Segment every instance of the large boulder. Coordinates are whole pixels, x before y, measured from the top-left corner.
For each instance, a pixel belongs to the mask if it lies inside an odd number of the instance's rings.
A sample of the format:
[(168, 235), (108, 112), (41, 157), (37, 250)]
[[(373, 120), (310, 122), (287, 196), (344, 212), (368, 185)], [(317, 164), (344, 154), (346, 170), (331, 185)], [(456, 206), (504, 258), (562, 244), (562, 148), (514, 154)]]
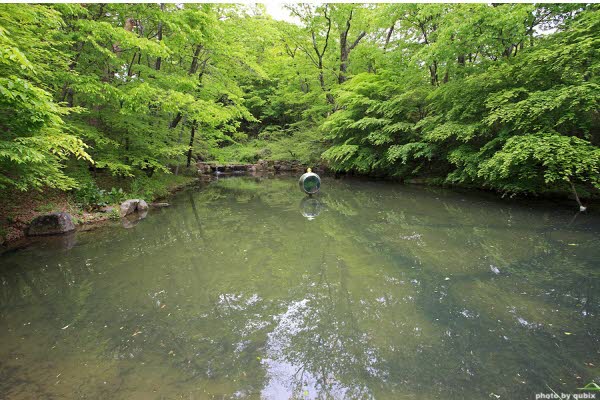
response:
[(63, 234), (75, 230), (75, 227), (73, 223), (72, 218), (67, 212), (57, 212), (38, 216), (30, 224), (27, 233), (30, 236), (52, 235), (59, 234)]
[(140, 212), (147, 211), (149, 207), (147, 203), (143, 200), (139, 200), (136, 211)]
[(137, 211), (142, 212), (148, 210), (148, 204), (144, 200), (138, 199), (131, 199), (123, 202), (120, 206), (120, 214), (122, 218), (133, 213)]
[(121, 203), (120, 208), (120, 213), (121, 217), (131, 214), (135, 211), (139, 202), (139, 199), (131, 199), (125, 201)]

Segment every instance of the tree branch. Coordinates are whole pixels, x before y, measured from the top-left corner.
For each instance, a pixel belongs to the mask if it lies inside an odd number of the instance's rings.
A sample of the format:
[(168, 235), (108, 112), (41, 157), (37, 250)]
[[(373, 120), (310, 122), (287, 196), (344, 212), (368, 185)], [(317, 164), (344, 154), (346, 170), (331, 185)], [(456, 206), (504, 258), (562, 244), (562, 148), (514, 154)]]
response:
[(359, 43), (361, 40), (366, 34), (366, 32), (364, 31), (362, 32), (361, 32), (355, 41), (349, 47), (349, 51), (353, 50)]

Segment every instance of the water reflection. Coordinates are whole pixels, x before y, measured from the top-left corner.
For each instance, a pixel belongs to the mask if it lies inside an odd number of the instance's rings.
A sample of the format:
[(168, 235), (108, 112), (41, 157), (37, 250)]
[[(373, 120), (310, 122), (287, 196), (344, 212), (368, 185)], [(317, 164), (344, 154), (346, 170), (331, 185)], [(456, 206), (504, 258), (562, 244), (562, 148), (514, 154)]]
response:
[(300, 202), (299, 208), (302, 215), (310, 221), (318, 217), (324, 208), (323, 204), (319, 200), (318, 198), (311, 196), (304, 196)]
[(145, 211), (138, 211), (121, 218), (121, 223), (124, 228), (129, 229), (134, 227), (135, 226), (148, 215), (148, 210), (143, 210)]
[[(466, 196), (446, 191), (367, 182), (331, 181), (317, 202), (299, 201), (295, 179), (220, 178), (203, 190), (180, 193), (169, 208), (152, 211), (148, 218), (129, 229), (109, 227), (77, 235), (76, 245), (58, 250), (45, 242), (0, 257), (0, 356), (0, 391), (8, 399), (56, 397), (121, 398), (407, 398), (483, 399), (493, 393), (507, 399), (529, 397), (550, 387), (566, 392), (582, 386), (600, 374), (597, 349), (600, 335), (597, 261), (600, 257), (600, 224), (597, 216), (582, 214), (569, 225), (571, 214), (554, 209), (511, 206), (483, 196)], [(315, 217), (309, 224), (300, 208)]]

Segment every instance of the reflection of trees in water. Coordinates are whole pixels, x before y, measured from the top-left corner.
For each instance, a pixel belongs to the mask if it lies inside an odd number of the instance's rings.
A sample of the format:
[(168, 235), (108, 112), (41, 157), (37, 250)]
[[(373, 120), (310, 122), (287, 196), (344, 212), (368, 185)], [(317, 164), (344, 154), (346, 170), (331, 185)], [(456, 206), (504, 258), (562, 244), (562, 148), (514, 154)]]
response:
[[(138, 297), (118, 292), (118, 288), (106, 287), (97, 275), (114, 274), (117, 281), (121, 275), (129, 282), (127, 270), (133, 267), (138, 273), (145, 268), (139, 263), (143, 260), (160, 254), (175, 243), (188, 243), (192, 246), (202, 242), (202, 232), (197, 220), (189, 219), (190, 212), (168, 214), (168, 219), (157, 216), (159, 224), (144, 224), (144, 237), (140, 237), (135, 230), (118, 232), (129, 239), (110, 240), (110, 232), (92, 232), (87, 238), (96, 237), (86, 243), (86, 253), (106, 254), (108, 245), (111, 255), (119, 255), (107, 263), (100, 259), (89, 260), (75, 249), (68, 257), (37, 252), (28, 257), (17, 254), (18, 266), (0, 269), (0, 279), (4, 283), (0, 288), (2, 317), (34, 320), (44, 329), (37, 350), (42, 358), (54, 343), (60, 348), (59, 357), (84, 353), (97, 360), (115, 360), (121, 375), (126, 376), (137, 373), (130, 368), (143, 360), (150, 364), (163, 365), (164, 370), (172, 368), (183, 374), (168, 384), (176, 386), (190, 384), (198, 377), (224, 379), (231, 374), (231, 365), (249, 365), (248, 360), (240, 360), (226, 349), (229, 342), (242, 341), (236, 338), (246, 320), (240, 317), (229, 319), (219, 334), (221, 345), (210, 340), (210, 335), (198, 335), (203, 324), (190, 323), (191, 309), (182, 307), (164, 309), (155, 304), (155, 293), (138, 293)], [(196, 251), (190, 251), (189, 266), (197, 266), (199, 262)], [(5, 379), (14, 383), (25, 376), (19, 373)], [(20, 318), (15, 314), (16, 310), (36, 312)], [(164, 303), (172, 308), (176, 303), (167, 297)], [(248, 381), (253, 385), (261, 382), (259, 378)], [(157, 271), (150, 271), (151, 277), (158, 277)], [(40, 258), (48, 265), (40, 267)], [(152, 285), (140, 286), (148, 290)], [(135, 291), (134, 286), (126, 289)], [(250, 388), (250, 393), (258, 390)], [(65, 330), (60, 329), (69, 324)]]
[[(557, 249), (546, 234), (565, 227), (546, 215), (540, 222), (535, 216), (527, 216), (523, 210), (499, 209), (490, 210), (474, 209), (443, 203), (447, 216), (421, 214), (417, 203), (413, 201), (414, 208), (406, 207), (399, 213), (386, 209), (384, 216), (368, 225), (367, 233), (350, 223), (345, 228), (357, 231), (354, 239), (367, 249), (372, 249), (388, 255), (399, 254), (403, 260), (414, 258), (425, 270), (416, 273), (429, 287), (423, 290), (417, 304), (432, 304), (427, 312), (437, 316), (447, 310), (448, 315), (459, 315), (463, 312), (470, 318), (476, 317), (473, 324), (455, 321), (444, 346), (435, 349), (449, 355), (441, 360), (461, 360), (466, 385), (476, 373), (479, 386), (484, 386), (487, 379), (491, 387), (498, 384), (493, 378), (493, 368), (482, 364), (490, 361), (480, 355), (488, 353), (486, 344), (495, 343), (494, 348), (505, 349), (505, 354), (519, 354), (523, 365), (534, 360), (540, 371), (546, 371), (547, 377), (564, 376), (574, 371), (580, 376), (589, 376), (581, 360), (585, 358), (584, 352), (579, 359), (572, 356), (577, 346), (560, 344), (562, 352), (552, 348), (560, 346), (553, 337), (564, 326), (579, 326), (578, 331), (588, 331), (592, 337), (598, 337), (598, 324), (586, 317), (583, 321), (584, 328), (576, 315), (564, 316), (547, 315), (548, 321), (555, 321), (556, 328), (540, 332), (540, 325), (513, 315), (510, 321), (505, 320), (512, 342), (507, 346), (503, 337), (498, 334), (497, 317), (493, 301), (474, 305), (474, 311), (461, 309), (465, 292), (452, 293), (446, 301), (451, 308), (430, 301), (432, 293), (444, 293), (433, 282), (439, 281), (445, 272), (439, 267), (452, 263), (461, 268), (457, 271), (451, 271), (452, 282), (463, 279), (475, 279), (489, 282), (488, 287), (500, 294), (504, 292), (518, 294), (513, 285), (517, 275), (526, 279), (520, 286), (537, 297), (539, 292), (552, 286), (553, 299), (542, 307), (549, 312), (552, 307), (571, 309), (583, 305), (582, 313), (597, 313), (598, 305), (591, 311), (593, 287), (589, 274), (594, 265), (566, 259), (564, 244)], [(439, 373), (445, 370), (451, 371), (453, 366), (437, 361), (431, 373), (423, 372), (422, 376), (429, 376), (433, 386), (439, 383), (439, 389), (450, 395), (453, 387), (458, 388), (456, 396), (462, 389), (455, 374)], [(439, 257), (431, 257), (431, 247), (439, 243), (465, 243), (469, 249), (467, 257), (473, 265), (442, 253)], [(498, 280), (513, 274), (511, 279), (501, 283), (491, 282), (495, 278), (489, 269), (491, 265), (499, 266), (503, 274)], [(519, 312), (526, 312), (540, 307), (536, 299)], [(530, 265), (532, 251), (541, 262), (538, 269)], [(516, 370), (511, 377), (505, 370), (506, 379), (514, 379), (518, 371), (524, 378), (527, 374)], [(573, 297), (582, 300), (581, 304), (565, 301), (565, 297)], [(538, 329), (534, 335), (524, 335), (523, 329)], [(499, 309), (515, 301), (506, 296), (507, 304), (495, 304)], [(566, 269), (571, 279), (565, 281), (561, 276)], [(583, 275), (576, 273), (570, 274), (578, 267)], [(516, 343), (515, 338), (529, 338)], [(345, 215), (357, 215), (347, 211), (343, 211)], [(411, 243), (405, 239), (420, 239)], [(398, 236), (398, 228), (405, 233)], [(545, 352), (546, 356), (539, 356), (540, 351)], [(516, 350), (521, 345), (523, 352)], [(543, 266), (552, 265), (551, 270)], [(464, 251), (464, 247), (456, 247)]]
[[(553, 376), (550, 372), (560, 360), (572, 358), (572, 347), (566, 347), (564, 352), (551, 351), (558, 344), (550, 337), (554, 332), (540, 332), (538, 324), (515, 315), (503, 316), (501, 325), (497, 323), (498, 312), (514, 303), (518, 312), (529, 312), (540, 305), (535, 298), (529, 303), (520, 301), (512, 279), (502, 280), (510, 275), (520, 275), (513, 268), (539, 275), (520, 283), (520, 289), (535, 290), (538, 283), (562, 286), (555, 293), (570, 293), (571, 289), (553, 278), (547, 269), (525, 267), (531, 258), (531, 253), (564, 272), (565, 263), (560, 253), (547, 238), (546, 233), (558, 229), (550, 224), (556, 221), (546, 216), (540, 220), (519, 208), (487, 208), (469, 203), (463, 205), (452, 199), (439, 201), (442, 207), (432, 213), (431, 201), (424, 205), (418, 196), (404, 196), (402, 206), (395, 207), (365, 192), (353, 193), (353, 197), (361, 199), (360, 206), (336, 199), (336, 194), (332, 190), (323, 197), (328, 209), (350, 218), (370, 212), (366, 233), (363, 225), (349, 218), (327, 220), (331, 226), (323, 228), (339, 239), (357, 243), (363, 251), (381, 255), (394, 261), (401, 260), (404, 267), (419, 265), (422, 270), (406, 272), (424, 284), (415, 302), (416, 306), (424, 305), (423, 311), (431, 318), (446, 313), (454, 317), (435, 322), (441, 332), (448, 332), (441, 345), (418, 347), (436, 368), (409, 368), (392, 379), (418, 392), (418, 382), (429, 379), (432, 392), (460, 395), (465, 389), (463, 385), (472, 385), (474, 379), (478, 380), (475, 390), (488, 384), (497, 388), (494, 369), (501, 367), (486, 357), (488, 346), (503, 350), (504, 354), (521, 354), (519, 366), (535, 360), (538, 368)], [(357, 375), (328, 364), (328, 360), (344, 360), (344, 353), (335, 353), (336, 348), (329, 349), (320, 341), (319, 329), (332, 336), (334, 342), (344, 332), (338, 329), (327, 329), (331, 324), (320, 322), (314, 329), (297, 333), (284, 358), (294, 365), (301, 365), (299, 372), (307, 371), (316, 383), (337, 382), (327, 377), (337, 375), (318, 368), (325, 366), (345, 379)], [(463, 280), (482, 281), (489, 293), (489, 302), (476, 302), (477, 294), (472, 292), (456, 292), (435, 284), (443, 279), (444, 267), (449, 264), (453, 266), (449, 273), (453, 283)], [(296, 318), (307, 316), (306, 321), (328, 321), (332, 316), (346, 322), (351, 320), (350, 316), (328, 312), (326, 300), (332, 303), (331, 296), (322, 295), (308, 298), (318, 306), (301, 308), (302, 312), (296, 311)], [(506, 369), (503, 373), (506, 380), (514, 380), (517, 373), (527, 376), (523, 371)], [(429, 301), (434, 292), (446, 297), (442, 304)], [(379, 215), (368, 209), (379, 201), (384, 212)], [(394, 354), (387, 354), (390, 360), (384, 370), (394, 371)], [(464, 308), (464, 294), (473, 296), (475, 302), (468, 302), (469, 309)], [(490, 271), (490, 264), (499, 267), (502, 275), (497, 277)], [(440, 250), (446, 245), (455, 252), (452, 257)], [(302, 378), (295, 374), (297, 393), (301, 388)], [(572, 308), (573, 304), (554, 302), (554, 306)], [(320, 386), (325, 393), (340, 387), (333, 383), (328, 389)], [(494, 299), (502, 299), (504, 303), (494, 309)], [(553, 355), (545, 358), (536, 354), (541, 350)], [(563, 364), (557, 375), (563, 376), (568, 367)], [(525, 329), (538, 329), (535, 334), (525, 335)], [(590, 266), (579, 263), (579, 268), (589, 272)], [(567, 325), (575, 322), (571, 317), (563, 321)], [(502, 332), (509, 333), (510, 342), (503, 338)], [(292, 333), (284, 331), (278, 336), (287, 337)], [(303, 285), (300, 290), (314, 289)], [(505, 292), (513, 296), (497, 296)], [(396, 365), (403, 362), (396, 356)], [(519, 353), (515, 350), (520, 346), (524, 349)], [(583, 375), (581, 366), (576, 371)], [(553, 315), (550, 320), (559, 321)], [(442, 353), (447, 357), (435, 357)], [(369, 347), (363, 343), (358, 347)], [(352, 365), (346, 358), (346, 365)]]
[[(555, 335), (562, 335), (565, 328), (589, 333), (590, 339), (598, 336), (598, 325), (589, 318), (581, 319), (574, 311), (581, 305), (571, 300), (583, 297), (588, 313), (598, 314), (598, 303), (593, 308), (588, 300), (593, 285), (589, 275), (594, 265), (569, 257), (567, 245), (557, 246), (543, 233), (553, 231), (556, 227), (537, 225), (539, 234), (531, 233), (523, 226), (513, 229), (492, 223), (470, 229), (452, 228), (442, 232), (431, 232), (427, 227), (430, 223), (411, 225), (420, 235), (423, 246), (402, 245), (387, 228), (387, 220), (371, 225), (368, 230), (378, 239), (385, 255), (400, 251), (419, 260), (420, 271), (415, 273), (425, 285), (416, 303), (448, 334), (443, 346), (436, 346), (436, 352), (444, 355), (434, 362), (433, 374), (426, 370), (420, 375), (452, 397), (454, 387), (456, 398), (476, 375), (477, 387), (498, 387), (498, 373), (494, 370), (502, 365), (511, 366), (532, 364), (531, 371), (503, 368), (501, 381), (515, 380), (519, 376), (531, 383), (544, 384), (540, 376), (557, 383), (562, 377), (574, 375), (592, 377), (583, 362), (595, 340), (584, 340), (582, 345), (570, 343), (566, 345)], [(463, 257), (448, 257), (448, 251), (437, 255), (426, 248), (436, 244), (432, 237), (445, 244), (462, 241), (470, 252)], [(453, 369), (442, 360), (460, 360), (462, 374), (439, 372)], [(506, 394), (528, 396), (531, 386), (518, 385)], [(489, 271), (491, 265), (499, 266), (501, 273), (500, 277)], [(446, 274), (452, 277), (446, 289), (440, 287)], [(482, 297), (477, 288), (486, 288), (488, 297)], [(487, 357), (494, 348), (500, 355), (494, 358)], [(436, 301), (435, 293), (446, 294), (441, 301)], [(407, 220), (404, 215), (397, 215), (394, 222)], [(567, 310), (558, 314), (554, 312), (555, 307)], [(444, 266), (455, 265), (446, 273)], [(506, 313), (507, 308), (514, 310), (514, 315)], [(573, 379), (570, 383), (572, 389), (577, 384)], [(366, 238), (370, 243), (375, 239)]]
[[(368, 335), (358, 329), (352, 314), (352, 302), (350, 294), (345, 287), (347, 267), (343, 266), (343, 261), (333, 261), (338, 274), (327, 271), (328, 265), (321, 259), (318, 271), (312, 271), (313, 275), (305, 276), (300, 284), (296, 283), (290, 298), (282, 303), (286, 311), (278, 314), (276, 327), (270, 332), (266, 343), (268, 359), (264, 363), (269, 373), (282, 373), (284, 377), (283, 388), (285, 395), (301, 395), (307, 387), (312, 391), (318, 391), (322, 397), (335, 396), (344, 393), (353, 397), (366, 395), (368, 391), (365, 382), (365, 378), (376, 373), (374, 356), (375, 348), (368, 343)], [(271, 229), (281, 226), (277, 214), (270, 215), (268, 210), (260, 219)], [(283, 253), (274, 254), (268, 263), (274, 265), (285, 261), (285, 249), (289, 244), (281, 243)], [(255, 197), (267, 206), (273, 206), (269, 201), (271, 197), (268, 186)], [(324, 255), (330, 248), (329, 244), (322, 243), (305, 251)], [(285, 197), (297, 201), (297, 194), (290, 196), (281, 193), (275, 206), (286, 203)], [(294, 230), (293, 226), (288, 225), (274, 235), (290, 236), (284, 229)], [(254, 236), (262, 236), (268, 233), (255, 228)], [(335, 282), (331, 281), (332, 276), (340, 280)], [(265, 390), (270, 390), (268, 383)], [(227, 189), (232, 190), (231, 183)], [(269, 252), (267, 247), (262, 251)], [(293, 270), (286, 272), (293, 274)]]
[(300, 396), (305, 390), (319, 398), (359, 398), (372, 397), (368, 384), (369, 380), (382, 379), (383, 372), (379, 370), (376, 347), (371, 343), (368, 333), (360, 328), (353, 311), (353, 301), (345, 283), (348, 272), (343, 260), (330, 261), (322, 260), (314, 276), (304, 279), (294, 292), (294, 297), (301, 299), (288, 304), (286, 311), (278, 316), (277, 327), (269, 334), (267, 354), (270, 358), (267, 363), (272, 380), (263, 391), (267, 396), (277, 394), (276, 387), (281, 385), (285, 391), (284, 396)]
[[(112, 370), (123, 391), (139, 374), (149, 374), (171, 388), (170, 395), (200, 386), (227, 397), (237, 392), (250, 397), (276, 390), (299, 397), (308, 389), (310, 397), (361, 398), (416, 394), (454, 398), (487, 397), (491, 391), (508, 398), (528, 396), (543, 374), (552, 382), (575, 373), (589, 378), (582, 361), (589, 346), (598, 335), (597, 275), (591, 274), (598, 239), (572, 246), (555, 238), (557, 218), (541, 218), (517, 208), (488, 207), (438, 192), (439, 200), (409, 191), (325, 181), (320, 198), (329, 211), (310, 223), (298, 213), (299, 194), (294, 181), (267, 180), (260, 182), (231, 179), (220, 181), (200, 192), (183, 193), (174, 200), (174, 208), (156, 211), (132, 230), (101, 230), (80, 236), (78, 245), (66, 253), (34, 251), (11, 255), (19, 268), (0, 268), (0, 317), (20, 322), (20, 312), (48, 328), (38, 339), (40, 347), (56, 344), (64, 356), (83, 351)], [(4, 381), (16, 381), (20, 373), (2, 365)], [(566, 325), (577, 337), (577, 344), (560, 336)], [(572, 225), (567, 236), (579, 237), (578, 224)], [(499, 268), (500, 274), (490, 272), (490, 264)], [(516, 382), (518, 372), (527, 384)], [(147, 371), (139, 362), (155, 368)]]

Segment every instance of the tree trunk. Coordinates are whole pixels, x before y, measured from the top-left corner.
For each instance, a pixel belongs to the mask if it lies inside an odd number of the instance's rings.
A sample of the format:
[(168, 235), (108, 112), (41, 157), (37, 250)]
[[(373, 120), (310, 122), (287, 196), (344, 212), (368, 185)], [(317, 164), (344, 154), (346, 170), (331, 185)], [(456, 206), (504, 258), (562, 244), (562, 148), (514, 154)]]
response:
[(191, 75), (197, 72), (199, 66), (198, 61), (199, 55), (203, 47), (202, 45), (197, 45), (196, 49), (195, 50), (190, 68), (187, 75)]
[(326, 88), (324, 79), (324, 75), (323, 70), (321, 65), (319, 68), (319, 79), (320, 85), (323, 91), (326, 91)]
[[(184, 130), (184, 126), (186, 122), (186, 117), (184, 117), (180, 131), (179, 137), (178, 138), (177, 145), (179, 145), (181, 143), (183, 135)], [(175, 174), (177, 177), (179, 170), (179, 165), (177, 162), (175, 170)]]
[(385, 43), (383, 49), (384, 51), (384, 53), (387, 48), (391, 39), (391, 37), (395, 28), (395, 23), (397, 22), (394, 22), (389, 29), (387, 34)]
[(181, 112), (178, 112), (174, 119), (172, 121), (169, 126), (169, 128), (174, 129), (178, 125), (182, 118), (182, 116)]
[(586, 208), (581, 202), (575, 187), (573, 183), (569, 179), (569, 183), (573, 192), (575, 199), (578, 204), (580, 208), (580, 212), (582, 212), (586, 211)]
[[(331, 27), (332, 22), (330, 17), (327, 13), (328, 8), (326, 4), (324, 12), (324, 16), (327, 21), (327, 29), (325, 37), (325, 42), (322, 51), (319, 50), (316, 38), (316, 34), (314, 30), (311, 33), (313, 48), (317, 57), (318, 62), (316, 62), (319, 72), (319, 80), (321, 88), (325, 92), (327, 100), (330, 104), (333, 104), (334, 100), (332, 95), (329, 92), (325, 85), (324, 77), (323, 64), (323, 57), (325, 53), (328, 46)], [(315, 59), (311, 57), (315, 63)]]
[(326, 99), (328, 103), (333, 105), (335, 101), (335, 100), (332, 94), (330, 93), (325, 84), (324, 78), (324, 74), (322, 62), (322, 60), (320, 57), (319, 62), (319, 79), (320, 85), (323, 91), (324, 91), (326, 95)]
[(68, 88), (67, 91), (67, 97), (66, 95), (68, 107), (73, 107), (74, 103), (74, 91), (72, 88)]
[(190, 167), (193, 149), (193, 145), (195, 136), (195, 132), (197, 124), (195, 120), (192, 123), (190, 138), (189, 147), (187, 158), (187, 167)]
[(339, 70), (338, 83), (340, 84), (344, 83), (347, 79), (346, 72), (347, 74), (347, 67), (348, 53), (347, 49), (343, 48), (341, 49), (340, 60), (340, 66)]
[[(203, 47), (202, 45), (197, 45), (194, 54), (190, 68), (188, 72), (188, 76), (189, 75), (196, 73), (199, 65), (198, 61), (199, 55)], [(182, 116), (181, 112), (178, 112), (174, 119), (173, 119), (169, 125), (169, 128), (173, 129), (177, 127), (182, 118)]]
[(338, 79), (338, 83), (340, 84), (344, 83), (347, 79), (347, 65), (350, 52), (358, 45), (361, 40), (366, 34), (364, 31), (360, 33), (355, 41), (350, 45), (348, 45), (348, 37), (351, 26), (351, 22), (353, 14), (352, 10), (346, 22), (346, 29), (340, 33), (340, 63)]
[(136, 57), (138, 56), (138, 51), (137, 49), (134, 53), (134, 54), (130, 63), (129, 64), (128, 70), (127, 72), (127, 76), (130, 77), (132, 76), (132, 66), (134, 65)]
[[(159, 44), (162, 40), (163, 34), (163, 24), (161, 20), (158, 25), (158, 30), (157, 37)], [(162, 58), (159, 56), (156, 61), (155, 66), (155, 70), (160, 70), (161, 66)], [(160, 6), (161, 12), (163, 12), (165, 7), (165, 3), (161, 3)]]
[(352, 14), (351, 10), (349, 17), (346, 22), (346, 29), (340, 33), (340, 63), (338, 79), (338, 83), (341, 84), (346, 80), (347, 63), (348, 57), (348, 52), (349, 54), (347, 43), (347, 39), (351, 24)]
[(431, 66), (429, 66), (429, 67), (431, 79), (431, 84), (434, 86), (438, 85), (437, 64), (437, 63), (435, 60)]

